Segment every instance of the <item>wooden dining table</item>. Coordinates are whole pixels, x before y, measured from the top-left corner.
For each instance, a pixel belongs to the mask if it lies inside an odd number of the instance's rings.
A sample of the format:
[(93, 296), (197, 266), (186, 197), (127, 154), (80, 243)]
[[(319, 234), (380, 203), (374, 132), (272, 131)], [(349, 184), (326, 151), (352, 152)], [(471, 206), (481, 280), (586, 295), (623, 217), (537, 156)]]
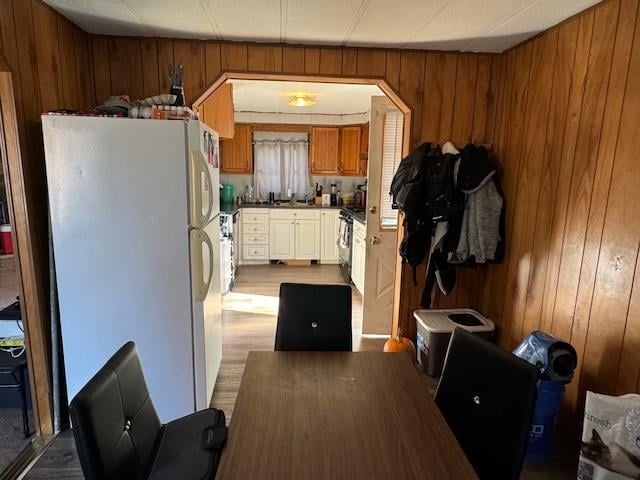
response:
[(250, 352), (230, 424), (228, 441), (222, 455), (216, 479), (414, 479), (454, 480), (478, 479), (474, 471), (438, 409), (427, 386), (407, 355), (403, 353), (357, 352)]

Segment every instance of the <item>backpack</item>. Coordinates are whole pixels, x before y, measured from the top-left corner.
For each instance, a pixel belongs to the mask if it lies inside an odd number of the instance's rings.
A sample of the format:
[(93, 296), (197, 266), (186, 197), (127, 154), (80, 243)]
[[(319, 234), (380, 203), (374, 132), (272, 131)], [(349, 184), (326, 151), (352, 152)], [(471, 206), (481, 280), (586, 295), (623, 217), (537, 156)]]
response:
[(427, 162), (425, 174), (425, 183), (424, 188), (425, 198), (424, 202), (425, 216), (435, 222), (447, 221), (457, 216), (464, 208), (464, 195), (456, 187), (454, 171), (456, 160), (460, 157), (452, 154), (443, 154), (439, 147), (430, 151), (427, 157)]

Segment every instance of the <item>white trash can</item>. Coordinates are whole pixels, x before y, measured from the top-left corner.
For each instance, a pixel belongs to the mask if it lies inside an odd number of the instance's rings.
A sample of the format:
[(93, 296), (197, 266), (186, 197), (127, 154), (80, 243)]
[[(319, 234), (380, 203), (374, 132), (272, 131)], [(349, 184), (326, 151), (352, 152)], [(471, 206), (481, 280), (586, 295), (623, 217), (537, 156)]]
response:
[(451, 336), (455, 328), (460, 328), (488, 339), (492, 337), (495, 330), (494, 323), (473, 309), (424, 309), (414, 311), (417, 327), (417, 361), (420, 367), (430, 376), (440, 376), (442, 371)]

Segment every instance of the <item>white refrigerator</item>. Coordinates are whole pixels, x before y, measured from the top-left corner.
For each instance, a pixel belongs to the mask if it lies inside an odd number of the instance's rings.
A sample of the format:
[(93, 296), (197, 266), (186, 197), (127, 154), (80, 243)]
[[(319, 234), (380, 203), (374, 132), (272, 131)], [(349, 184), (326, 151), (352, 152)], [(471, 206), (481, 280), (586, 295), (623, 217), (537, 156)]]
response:
[(44, 115), (42, 119), (54, 250), (68, 398), (72, 398), (116, 350), (129, 340), (136, 341), (149, 390), (161, 420), (165, 422), (209, 406), (221, 359), (221, 305), (220, 282), (218, 134), (198, 121), (174, 121)]

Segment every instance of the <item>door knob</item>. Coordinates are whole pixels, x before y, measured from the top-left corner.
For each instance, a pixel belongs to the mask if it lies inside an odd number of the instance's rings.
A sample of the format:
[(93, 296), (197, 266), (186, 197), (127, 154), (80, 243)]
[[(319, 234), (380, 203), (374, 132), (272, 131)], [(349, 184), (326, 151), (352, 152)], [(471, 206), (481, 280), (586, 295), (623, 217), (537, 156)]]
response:
[(380, 238), (377, 236), (371, 236), (370, 239), (370, 244), (373, 245), (378, 245), (376, 244), (380, 243)]
[(376, 207), (377, 206), (372, 206), (369, 208), (369, 212), (373, 214), (375, 214), (377, 210)]

